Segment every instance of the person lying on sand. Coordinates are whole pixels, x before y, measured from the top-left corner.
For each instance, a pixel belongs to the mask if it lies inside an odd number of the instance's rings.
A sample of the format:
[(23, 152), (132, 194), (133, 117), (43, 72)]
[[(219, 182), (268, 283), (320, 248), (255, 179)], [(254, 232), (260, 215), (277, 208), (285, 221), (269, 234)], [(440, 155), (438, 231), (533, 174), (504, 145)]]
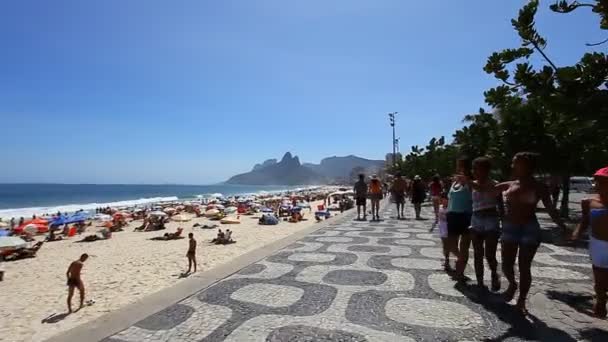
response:
[(76, 242), (94, 242), (100, 240), (104, 240), (106, 239), (95, 234), (91, 235), (86, 236), (82, 239)]
[(166, 233), (162, 236), (160, 237), (156, 237), (150, 239), (152, 240), (157, 240), (164, 241), (171, 240), (182, 239), (181, 233), (183, 232), (183, 228), (178, 228), (176, 232), (172, 233)]
[(4, 260), (9, 261), (13, 261), (22, 259), (27, 258), (31, 258), (36, 257), (36, 253), (39, 251), (42, 246), (44, 242), (40, 241), (31, 247), (19, 249), (8, 255), (4, 256)]
[(80, 296), (80, 303), (79, 310), (84, 306), (85, 289), (84, 284), (81, 278), (81, 271), (85, 261), (88, 259), (88, 254), (83, 253), (78, 260), (72, 262), (68, 268), (66, 273), (68, 290), (67, 307), (68, 305), (68, 313), (72, 313), (72, 307), (71, 303), (75, 288), (78, 288)]

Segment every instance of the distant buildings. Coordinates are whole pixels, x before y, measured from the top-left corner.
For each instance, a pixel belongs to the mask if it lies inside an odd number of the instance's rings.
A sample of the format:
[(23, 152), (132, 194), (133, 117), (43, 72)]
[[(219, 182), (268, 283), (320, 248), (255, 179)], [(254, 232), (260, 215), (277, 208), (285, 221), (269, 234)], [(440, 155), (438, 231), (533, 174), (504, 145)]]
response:
[[(393, 153), (387, 153), (385, 158), (385, 162), (387, 166), (391, 166), (393, 163)], [(402, 153), (398, 152), (396, 153), (395, 154), (395, 161), (402, 161), (403, 159)]]

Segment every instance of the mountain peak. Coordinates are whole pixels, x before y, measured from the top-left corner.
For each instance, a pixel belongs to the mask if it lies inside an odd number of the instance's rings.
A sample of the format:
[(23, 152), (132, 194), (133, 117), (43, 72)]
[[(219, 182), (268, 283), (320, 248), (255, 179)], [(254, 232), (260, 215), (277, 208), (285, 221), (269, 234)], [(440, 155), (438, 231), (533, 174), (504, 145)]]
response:
[(288, 162), (290, 162), (292, 159), (293, 158), (291, 153), (290, 152), (286, 152), (282, 158), (281, 161), (281, 163)]
[(270, 159), (261, 164), (256, 164), (251, 172), (246, 173), (234, 176), (227, 181), (230, 184), (268, 185), (300, 185), (324, 183), (326, 180), (321, 176), (310, 169), (301, 165), (298, 157), (293, 155), (288, 151), (277, 164), (276, 159)]

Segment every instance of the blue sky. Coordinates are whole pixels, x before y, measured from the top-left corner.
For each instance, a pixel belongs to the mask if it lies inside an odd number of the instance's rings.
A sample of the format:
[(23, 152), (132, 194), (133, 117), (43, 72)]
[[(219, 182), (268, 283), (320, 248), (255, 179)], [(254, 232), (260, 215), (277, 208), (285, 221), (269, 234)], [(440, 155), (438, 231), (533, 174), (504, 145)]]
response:
[[(433, 136), (449, 135), (460, 126), (462, 116), (484, 106), (483, 92), (497, 82), (481, 70), (490, 53), (519, 43), (509, 21), (525, 1), (450, 1), (354, 0), (158, 1), (154, 0), (52, 1), (21, 0), (0, 2), (0, 116), (4, 125), (0, 137), (0, 182), (135, 183), (164, 183), (205, 184), (221, 181), (236, 173), (246, 171), (255, 163), (268, 158), (280, 158), (286, 150), (298, 155), (302, 161), (317, 162), (325, 156), (353, 154), (380, 159), (392, 148), (387, 113), (398, 110), (398, 133), (403, 151), (413, 144), (424, 144)], [(585, 11), (567, 16), (550, 13), (547, 8), (552, 1), (543, 1), (538, 21), (540, 31), (549, 39), (548, 52), (558, 64), (573, 63), (587, 49), (583, 44), (605, 38), (598, 28), (597, 17)]]

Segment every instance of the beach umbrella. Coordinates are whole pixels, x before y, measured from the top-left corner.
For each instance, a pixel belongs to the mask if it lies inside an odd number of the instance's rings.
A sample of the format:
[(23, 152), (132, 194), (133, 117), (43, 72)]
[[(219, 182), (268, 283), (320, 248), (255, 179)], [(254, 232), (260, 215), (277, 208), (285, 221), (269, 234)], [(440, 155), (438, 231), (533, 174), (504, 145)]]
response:
[[(31, 234), (44, 233), (48, 232), (48, 227), (46, 223), (45, 224), (37, 223), (31, 223), (31, 221), (28, 221), (14, 229), (14, 232), (18, 234), (25, 232), (23, 231), (27, 232)], [(42, 221), (46, 222), (45, 220)]]
[(166, 213), (172, 213), (176, 211), (176, 208), (170, 207), (166, 208), (163, 211)]
[(231, 206), (229, 207), (227, 207), (224, 211), (229, 214), (232, 213), (236, 212), (238, 209), (237, 207)]
[(9, 226), (10, 225), (6, 222), (0, 221), (0, 228), (5, 228)]
[(205, 212), (205, 216), (208, 217), (214, 217), (221, 213), (220, 212), (220, 211), (216, 209), (210, 209)]
[(39, 231), (39, 226), (35, 224), (28, 224), (24, 226), (21, 231), (24, 232), (26, 232), (30, 234), (37, 234)]
[(192, 219), (184, 215), (180, 214), (172, 217), (171, 219), (178, 222), (186, 222), (191, 220)]
[(21, 237), (11, 236), (1, 236), (0, 239), (0, 251), (6, 250), (10, 250), (14, 249), (23, 248), (27, 246), (27, 242), (20, 238)]
[(45, 225), (48, 225), (48, 221), (44, 219), (40, 218), (36, 218), (29, 221), (24, 222), (27, 224)]
[(161, 211), (154, 211), (149, 214), (152, 216), (167, 216), (167, 214), (165, 212)]

